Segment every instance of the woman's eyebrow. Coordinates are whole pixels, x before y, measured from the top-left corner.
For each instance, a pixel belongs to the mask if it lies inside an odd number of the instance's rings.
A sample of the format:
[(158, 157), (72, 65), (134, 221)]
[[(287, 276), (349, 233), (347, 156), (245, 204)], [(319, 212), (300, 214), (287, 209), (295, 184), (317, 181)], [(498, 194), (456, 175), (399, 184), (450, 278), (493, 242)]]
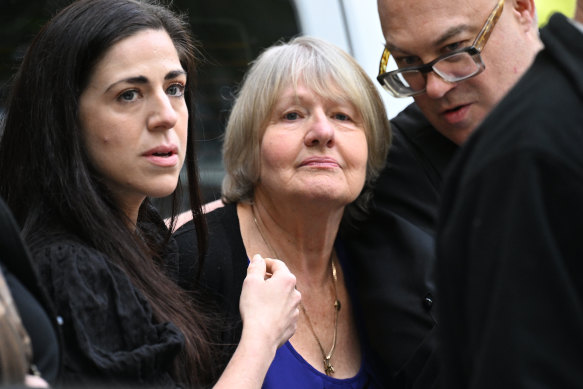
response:
[(130, 77), (119, 80), (111, 84), (106, 90), (106, 92), (113, 88), (116, 85), (120, 83), (139, 84), (145, 84), (149, 82), (149, 80), (144, 76), (133, 76), (135, 77)]
[[(147, 77), (141, 75), (135, 76), (125, 78), (117, 81), (111, 84), (106, 90), (106, 92), (113, 88), (116, 85), (120, 83), (137, 84), (147, 84), (149, 81)], [(163, 79), (168, 80), (174, 79), (181, 76), (185, 76), (188, 74), (184, 70), (180, 69), (181, 70), (174, 70), (167, 73)]]
[(171, 71), (165, 76), (165, 80), (173, 79), (183, 75), (185, 76), (187, 75), (186, 71), (182, 70), (175, 70)]

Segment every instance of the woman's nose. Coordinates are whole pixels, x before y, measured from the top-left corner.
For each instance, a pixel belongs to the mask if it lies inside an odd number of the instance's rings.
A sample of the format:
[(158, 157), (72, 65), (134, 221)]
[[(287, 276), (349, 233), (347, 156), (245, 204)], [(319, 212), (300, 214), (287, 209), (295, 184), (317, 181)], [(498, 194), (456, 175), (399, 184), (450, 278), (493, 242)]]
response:
[(335, 130), (334, 125), (331, 118), (330, 118), (323, 112), (316, 112), (312, 117), (309, 123), (309, 127), (305, 139), (305, 144), (308, 146), (313, 146), (324, 145), (329, 147), (334, 143)]
[(172, 98), (165, 93), (161, 93), (154, 96), (151, 103), (150, 113), (148, 119), (148, 128), (151, 130), (165, 130), (173, 128), (175, 126), (178, 119), (178, 114), (170, 99)]

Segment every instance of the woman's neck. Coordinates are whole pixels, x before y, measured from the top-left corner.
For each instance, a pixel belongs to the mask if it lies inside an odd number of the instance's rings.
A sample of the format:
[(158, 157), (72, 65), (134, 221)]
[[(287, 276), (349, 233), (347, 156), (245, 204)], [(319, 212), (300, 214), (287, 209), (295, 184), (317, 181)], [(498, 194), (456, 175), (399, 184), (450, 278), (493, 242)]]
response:
[(320, 207), (316, 209), (303, 205), (297, 207), (292, 204), (277, 204), (257, 196), (253, 204), (242, 204), (238, 207), (240, 215), (247, 220), (246, 226), (247, 234), (243, 233), (246, 247), (249, 255), (255, 255), (257, 250), (261, 255), (281, 259), (296, 276), (302, 279), (302, 283), (322, 284), (329, 280), (330, 267), (334, 244), (339, 226), (342, 217), (343, 209), (333, 210)]
[(125, 196), (127, 197), (119, 196), (114, 195), (119, 206), (122, 211), (126, 216), (128, 221), (128, 227), (132, 229), (136, 228), (139, 214), (140, 208), (145, 199), (145, 196), (139, 196), (141, 197), (133, 196)]

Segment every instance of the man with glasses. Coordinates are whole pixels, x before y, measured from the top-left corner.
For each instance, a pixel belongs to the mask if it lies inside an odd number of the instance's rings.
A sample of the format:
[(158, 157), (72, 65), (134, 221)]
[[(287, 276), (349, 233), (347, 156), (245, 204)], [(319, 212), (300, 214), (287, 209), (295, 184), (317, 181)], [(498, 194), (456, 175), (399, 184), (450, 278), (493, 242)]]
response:
[[(416, 103), (429, 121), (438, 131), (458, 145), (463, 142), (530, 65), (535, 54), (540, 48), (533, 1), (502, 0), (458, 1), (432, 1), (410, 2), (398, 0), (379, 0), (379, 11), (386, 41), (386, 46), (381, 63), (379, 81), (397, 97), (414, 96)], [(389, 56), (393, 57), (400, 69), (385, 73), (385, 64)]]
[(444, 362), (444, 386), (450, 389), (522, 388), (583, 388), (583, 191), (583, 0), (578, 0), (575, 22), (555, 13), (540, 34), (545, 48), (536, 58), (532, 66), (480, 126), (460, 151), (450, 169), (444, 187), (437, 238), (437, 278), (440, 297), (440, 337)]
[[(536, 20), (534, 0), (378, 0), (379, 13), (386, 44), (382, 56), (378, 81), (396, 97), (413, 96), (415, 103), (391, 121), (394, 135), (386, 166), (375, 185), (368, 218), (345, 233), (343, 241), (352, 258), (357, 258), (352, 269), (356, 283), (357, 298), (361, 307), (365, 332), (381, 364), (388, 385), (392, 388), (431, 388), (437, 386), (440, 358), (436, 350), (437, 309), (440, 299), (435, 294), (434, 265), (434, 234), (443, 174), (457, 149), (526, 70), (541, 47)], [(396, 62), (397, 70), (388, 66), (391, 57)]]

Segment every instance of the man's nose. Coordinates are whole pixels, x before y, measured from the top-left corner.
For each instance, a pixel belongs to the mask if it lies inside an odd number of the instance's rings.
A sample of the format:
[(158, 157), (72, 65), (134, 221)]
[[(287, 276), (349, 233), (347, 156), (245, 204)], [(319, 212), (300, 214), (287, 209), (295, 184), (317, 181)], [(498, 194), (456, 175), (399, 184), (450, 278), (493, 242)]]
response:
[(455, 83), (453, 83), (443, 80), (440, 76), (433, 72), (429, 72), (427, 75), (426, 86), (426, 93), (430, 98), (437, 99), (441, 98), (451, 90), (455, 87)]

